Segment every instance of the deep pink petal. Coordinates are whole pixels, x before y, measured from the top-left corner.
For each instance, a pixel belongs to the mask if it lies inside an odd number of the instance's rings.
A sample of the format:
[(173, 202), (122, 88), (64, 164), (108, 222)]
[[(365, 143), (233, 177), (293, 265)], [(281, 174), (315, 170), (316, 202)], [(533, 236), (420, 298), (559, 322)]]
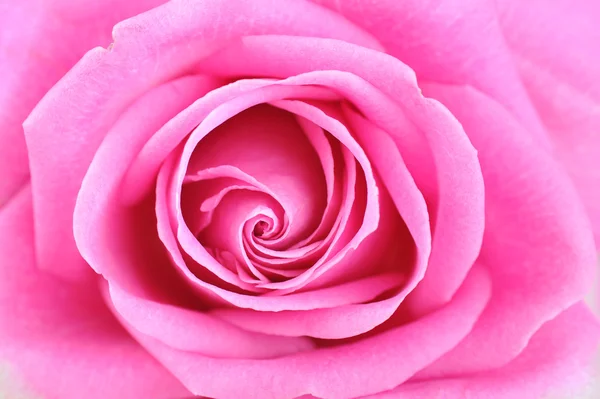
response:
[[(74, 279), (88, 271), (87, 266), (80, 260), (72, 233), (72, 214), (78, 190), (95, 153), (112, 125), (128, 105), (151, 87), (189, 71), (189, 67), (222, 45), (243, 35), (271, 33), (339, 38), (377, 49), (379, 44), (366, 33), (335, 13), (307, 2), (272, 0), (259, 0), (251, 2), (240, 0), (213, 0), (206, 2), (191, 0), (175, 0), (116, 25), (113, 31), (115, 43), (110, 49), (95, 48), (86, 54), (82, 59), (44, 98), (26, 120), (24, 126), (30, 160), (35, 207), (37, 257), (41, 268)], [(94, 10), (86, 6), (82, 5), (81, 9)], [(114, 3), (110, 2), (106, 6), (112, 8)], [(55, 271), (56, 265), (64, 265)]]
[(0, 212), (0, 363), (7, 366), (17, 379), (22, 378), (26, 387), (39, 397), (74, 399), (81, 398), (83, 393), (86, 398), (123, 398), (180, 397), (190, 394), (173, 376), (158, 363), (125, 332), (103, 303), (97, 285), (92, 288), (73, 285), (39, 271), (35, 265), (31, 190), (27, 186)]
[(566, 167), (582, 199), (591, 218), (595, 233), (596, 245), (600, 248), (600, 56), (600, 3), (594, 0), (582, 0), (578, 1), (558, 0), (550, 1), (534, 0), (530, 1), (500, 0), (498, 4), (501, 25), (527, 91), (549, 134), (557, 157)]
[(25, 0), (17, 2), (1, 2), (0, 7), (0, 59), (0, 85), (2, 89), (0, 96), (0, 207), (28, 180), (29, 170), (27, 151), (22, 124), (35, 105), (50, 88), (91, 48), (99, 45), (106, 46), (111, 42), (111, 30), (114, 24), (124, 19), (161, 4), (165, 0), (145, 0), (125, 2), (114, 0), (95, 0), (77, 3), (72, 1), (58, 0), (50, 2), (39, 0)]
[(341, 398), (351, 398), (392, 389), (405, 381), (422, 368), (457, 344), (470, 330), (488, 300), (490, 293), (490, 283), (486, 271), (478, 268), (473, 270), (453, 299), (442, 308), (416, 321), (356, 343), (271, 359), (258, 360), (240, 359), (214, 359), (198, 353), (178, 351), (136, 331), (123, 320), (130, 332), (162, 363), (178, 377), (193, 394), (226, 399), (243, 397), (249, 399), (294, 398), (307, 394), (334, 399)]
[(478, 152), (485, 181), (486, 195), (486, 229), (479, 261), (490, 269), (494, 294), (471, 334), (453, 350), (422, 373), (423, 377), (475, 372), (503, 365), (521, 352), (534, 332), (543, 324), (583, 298), (596, 277), (596, 255), (591, 228), (581, 203), (570, 181), (560, 166), (524, 132), (522, 126), (498, 103), (472, 88), (437, 84), (422, 85), (425, 93), (443, 102), (461, 122)]
[(564, 311), (554, 319), (547, 322), (535, 333), (522, 353), (508, 364), (497, 369), (471, 376), (458, 376), (454, 378), (433, 379), (419, 382), (409, 382), (391, 391), (366, 397), (363, 399), (428, 399), (438, 397), (446, 399), (480, 398), (511, 399), (557, 397), (577, 397), (590, 378), (591, 362), (597, 349), (600, 335), (600, 327), (597, 319), (584, 304), (579, 303)]

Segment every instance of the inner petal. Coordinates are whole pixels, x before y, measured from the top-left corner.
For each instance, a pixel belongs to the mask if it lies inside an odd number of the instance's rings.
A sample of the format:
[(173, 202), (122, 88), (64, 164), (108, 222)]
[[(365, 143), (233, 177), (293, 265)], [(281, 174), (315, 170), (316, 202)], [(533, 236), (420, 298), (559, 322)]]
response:
[(292, 115), (284, 111), (265, 105), (260, 105), (240, 113), (219, 126), (199, 143), (193, 153), (188, 166), (188, 171), (197, 171), (220, 165), (228, 165), (235, 166), (265, 185), (280, 199), (289, 221), (289, 228), (277, 243), (277, 247), (285, 247), (309, 236), (319, 224), (325, 209), (327, 199), (325, 179), (319, 158), (310, 142)]

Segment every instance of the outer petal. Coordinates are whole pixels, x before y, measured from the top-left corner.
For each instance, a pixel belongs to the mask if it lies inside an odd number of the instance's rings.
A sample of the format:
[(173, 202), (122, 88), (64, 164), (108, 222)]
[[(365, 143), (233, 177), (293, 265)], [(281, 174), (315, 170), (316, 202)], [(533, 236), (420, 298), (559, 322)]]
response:
[(479, 154), (486, 191), (486, 228), (479, 261), (488, 266), (492, 275), (494, 295), (471, 334), (452, 351), (421, 373), (419, 377), (446, 376), (476, 372), (504, 365), (522, 351), (533, 334), (540, 326), (583, 298), (596, 277), (596, 256), (590, 225), (579, 199), (566, 174), (547, 152), (539, 148), (509, 113), (496, 102), (472, 88), (436, 84), (422, 85), (424, 92), (445, 104), (461, 122)]
[[(597, 318), (580, 302), (545, 324), (531, 339), (526, 349), (515, 359), (507, 365), (495, 370), (471, 376), (410, 382), (388, 392), (367, 397), (371, 399), (421, 399), (442, 398), (447, 399), (484, 398), (505, 399), (540, 398), (544, 395), (570, 392), (577, 393), (589, 377), (591, 362), (598, 345), (600, 334), (600, 327)], [(571, 396), (547, 396), (550, 397), (580, 397), (575, 395)]]
[(89, 290), (67, 284), (36, 269), (33, 253), (33, 230), (31, 190), (27, 186), (0, 212), (0, 364), (8, 364), (17, 377), (22, 377), (27, 387), (44, 398), (78, 399), (84, 396), (88, 398), (156, 398), (179, 397), (189, 394), (173, 376), (163, 368), (134, 341), (119, 325), (104, 305), (99, 290)]
[(110, 32), (115, 23), (164, 2), (166, 0), (138, 0), (134, 1), (102, 0), (81, 1), (58, 0), (51, 1), (37, 0), (9, 1), (1, 0), (0, 8), (0, 89), (0, 208), (27, 181), (29, 173), (27, 153), (22, 126), (24, 120), (48, 89), (60, 79), (86, 51), (95, 46), (106, 45), (111, 41)]
[(340, 16), (309, 3), (286, 0), (204, 0), (175, 0), (114, 26), (115, 45), (108, 50), (97, 48), (90, 51), (82, 59), (45, 97), (31, 114), (24, 125), (30, 159), (36, 228), (36, 245), (39, 265), (60, 275), (77, 280), (88, 268), (80, 259), (72, 233), (72, 216), (78, 190), (91, 160), (107, 132), (126, 107), (144, 92), (164, 81), (189, 72), (189, 67), (222, 44), (246, 34), (280, 33), (343, 39), (369, 47), (378, 47), (378, 43), (365, 33)]
[(271, 359), (254, 360), (248, 359), (216, 359), (197, 352), (180, 351), (134, 329), (125, 320), (121, 321), (136, 338), (183, 382), (194, 394), (223, 399), (247, 398), (252, 399), (296, 398), (309, 393), (320, 398), (352, 398), (384, 391), (403, 383), (417, 371), (451, 348), (467, 334), (488, 300), (490, 293), (488, 274), (481, 268), (475, 267), (450, 303), (418, 320), (358, 342), (333, 348), (327, 348)]
[(527, 97), (516, 71), (498, 23), (494, 0), (381, 0), (375, 1), (353, 0), (311, 0), (335, 10), (372, 34), (385, 46), (387, 52), (401, 60), (415, 70), (420, 81), (424, 80), (458, 84), (470, 84), (496, 99), (514, 113), (542, 145), (547, 145), (547, 138), (536, 114)]
[(596, 245), (600, 248), (600, 29), (600, 2), (593, 0), (534, 0), (530, 1), (510, 0), (497, 0), (501, 24), (526, 88), (551, 137), (558, 157), (566, 167), (576, 186), (590, 216), (595, 230)]

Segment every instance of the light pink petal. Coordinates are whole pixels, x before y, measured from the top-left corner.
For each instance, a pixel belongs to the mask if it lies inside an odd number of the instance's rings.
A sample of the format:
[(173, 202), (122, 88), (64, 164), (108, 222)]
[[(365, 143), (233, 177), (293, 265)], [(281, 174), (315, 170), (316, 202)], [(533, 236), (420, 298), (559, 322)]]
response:
[(461, 122), (478, 152), (485, 181), (486, 195), (486, 229), (479, 261), (488, 267), (492, 277), (494, 294), (471, 334), (453, 350), (422, 373), (422, 377), (476, 372), (503, 365), (523, 350), (532, 335), (540, 326), (583, 298), (596, 277), (596, 254), (590, 225), (579, 199), (570, 181), (562, 169), (547, 152), (539, 147), (508, 112), (495, 101), (471, 88), (436, 84), (423, 85), (425, 93), (443, 102)]
[[(156, 219), (157, 234), (172, 261), (171, 265), (179, 275), (184, 277), (201, 296), (217, 294), (220, 298), (219, 293), (236, 296), (232, 291), (244, 290), (248, 292), (261, 292), (253, 283), (245, 281), (247, 276), (252, 281), (251, 276), (247, 274), (242, 277), (237, 269), (237, 265), (229, 265), (220, 258), (221, 250), (215, 250), (202, 246), (191, 232), (183, 219), (180, 196), (181, 185), (185, 175), (174, 176), (182, 150), (173, 152), (162, 165), (156, 180), (156, 199), (154, 204)], [(177, 236), (178, 229), (182, 233)], [(117, 284), (121, 284), (118, 280), (114, 280)], [(183, 250), (184, 244), (188, 251)]]
[[(427, 271), (431, 275), (416, 293), (411, 305), (416, 312), (425, 312), (447, 301), (457, 289), (479, 253), (484, 221), (483, 181), (476, 153), (459, 123), (442, 105), (421, 95), (412, 70), (393, 57), (338, 41), (323, 39), (263, 36), (245, 38), (239, 43), (210, 57), (201, 64), (202, 70), (225, 76), (247, 75), (284, 77), (291, 76), (280, 84), (322, 85), (336, 90), (359, 108), (368, 119), (391, 135), (419, 188), (429, 203), (435, 241)], [(308, 71), (320, 71), (297, 76)], [(311, 53), (311, 58), (302, 55)]]
[(164, 2), (164, 0), (145, 0), (126, 2), (111, 0), (93, 0), (78, 4), (71, 1), (59, 0), (48, 2), (41, 0), (24, 0), (19, 2), (3, 1), (0, 5), (0, 58), (0, 88), (0, 189), (0, 206), (4, 205), (19, 188), (28, 181), (29, 169), (27, 151), (22, 124), (35, 105), (42, 97), (76, 62), (90, 48), (100, 45), (107, 46), (111, 41), (111, 29), (115, 23)]
[(158, 340), (171, 348), (184, 351), (197, 352), (216, 358), (234, 358), (255, 359), (276, 357), (314, 349), (314, 344), (306, 337), (280, 337), (246, 331), (201, 311), (183, 308), (142, 299), (129, 294), (113, 285), (107, 288), (106, 299), (114, 308), (118, 315), (126, 320), (129, 325), (141, 333)]
[[(116, 25), (113, 31), (115, 44), (110, 49), (96, 48), (88, 52), (81, 60), (44, 98), (26, 120), (24, 126), (28, 148), (35, 202), (36, 244), (39, 267), (70, 278), (81, 276), (88, 268), (80, 259), (72, 234), (72, 214), (78, 190), (93, 157), (110, 128), (128, 105), (151, 87), (189, 71), (189, 67), (222, 45), (243, 35), (272, 33), (339, 38), (378, 49), (378, 44), (366, 33), (335, 13), (309, 3), (289, 0), (260, 0), (249, 2), (241, 0), (212, 0), (209, 4), (192, 0), (175, 0)], [(83, 3), (77, 8), (96, 18), (95, 8)], [(121, 9), (113, 1), (104, 3), (108, 9)], [(49, 40), (63, 45), (62, 41), (50, 35)], [(16, 158), (24, 161), (22, 150)], [(67, 34), (79, 38), (79, 32)], [(57, 22), (57, 27), (63, 28), (63, 22)]]
[(501, 25), (527, 91), (549, 134), (558, 158), (566, 167), (585, 205), (593, 224), (597, 247), (600, 247), (600, 54), (600, 3), (594, 0), (582, 0), (574, 2), (566, 0), (538, 1), (499, 0), (498, 5)]
[(183, 397), (190, 394), (176, 379), (131, 338), (110, 313), (104, 304), (97, 286), (78, 286), (63, 282), (38, 270), (35, 265), (31, 190), (26, 186), (0, 213), (0, 364), (18, 379), (23, 379), (25, 387), (29, 388), (35, 397), (77, 399), (83, 397), (96, 399), (117, 398)]
[(446, 399), (481, 398), (504, 399), (578, 397), (590, 377), (592, 359), (597, 350), (600, 333), (600, 327), (597, 319), (584, 304), (579, 303), (564, 311), (554, 319), (547, 322), (535, 333), (522, 353), (508, 364), (497, 369), (471, 376), (458, 376), (450, 378), (434, 379), (417, 382), (408, 382), (391, 391), (366, 397), (363, 399), (428, 399), (440, 397)]
[(117, 278), (121, 287), (133, 293), (148, 293), (146, 284), (155, 284), (158, 278), (170, 272), (168, 264), (152, 267), (156, 262), (146, 263), (153, 258), (148, 258), (145, 254), (149, 249), (158, 250), (161, 242), (151, 236), (144, 226), (153, 224), (151, 219), (143, 215), (136, 221), (134, 215), (140, 214), (140, 206), (127, 206), (121, 202), (122, 177), (141, 148), (152, 134), (175, 114), (218, 84), (212, 79), (197, 76), (183, 78), (172, 81), (156, 88), (141, 97), (125, 111), (109, 132), (95, 155), (88, 172), (81, 186), (74, 214), (74, 235), (81, 255), (94, 270), (110, 280)]
[[(440, 82), (471, 85), (490, 95), (506, 106), (528, 129), (541, 145), (548, 147), (548, 139), (522, 85), (500, 28), (495, 0), (384, 0), (374, 1), (352, 0), (311, 0), (341, 14), (375, 36), (382, 44), (388, 53), (401, 60), (415, 70), (420, 81)], [(516, 21), (521, 25), (530, 25), (530, 19)], [(532, 10), (545, 9), (545, 5), (532, 5)], [(544, 41), (546, 36), (540, 34), (539, 41)], [(548, 30), (555, 26), (550, 24)]]
[(484, 270), (478, 268), (473, 270), (456, 295), (447, 305), (416, 321), (356, 343), (286, 356), (274, 359), (253, 360), (247, 359), (215, 359), (198, 353), (179, 351), (136, 331), (123, 320), (124, 325), (153, 355), (179, 378), (193, 394), (226, 399), (231, 398), (265, 399), (294, 398), (307, 394), (323, 398), (352, 398), (392, 389), (407, 380), (417, 371), (453, 347), (468, 333), (488, 300), (490, 293), (490, 281)]

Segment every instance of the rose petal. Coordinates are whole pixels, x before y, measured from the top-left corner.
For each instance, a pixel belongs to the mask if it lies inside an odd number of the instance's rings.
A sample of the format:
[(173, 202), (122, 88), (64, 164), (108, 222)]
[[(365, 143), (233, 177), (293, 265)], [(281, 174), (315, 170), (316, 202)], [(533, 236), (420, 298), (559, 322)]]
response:
[(486, 231), (479, 261), (489, 267), (495, 293), (470, 335), (453, 350), (422, 373), (422, 378), (476, 372), (504, 365), (522, 351), (533, 334), (540, 326), (583, 298), (596, 276), (596, 256), (591, 229), (582, 206), (567, 176), (547, 152), (539, 147), (508, 112), (495, 101), (471, 88), (437, 84), (428, 84), (423, 86), (425, 92), (443, 102), (459, 119), (478, 151), (486, 188)]
[(271, 240), (273, 247), (282, 248), (307, 237), (318, 225), (323, 214), (326, 201), (326, 185), (317, 154), (292, 115), (273, 107), (262, 105), (244, 111), (234, 116), (202, 139), (195, 148), (191, 145), (191, 159), (189, 159), (188, 170), (200, 170), (221, 165), (230, 165), (236, 167), (271, 189), (285, 210), (289, 225), (281, 240)]
[[(259, 0), (251, 2), (240, 0), (211, 0), (209, 4), (192, 0), (175, 0), (116, 25), (113, 31), (115, 45), (109, 50), (98, 48), (92, 50), (49, 92), (25, 121), (24, 126), (29, 154), (35, 203), (36, 245), (40, 268), (74, 279), (86, 273), (87, 267), (80, 259), (72, 234), (72, 213), (80, 185), (93, 157), (109, 129), (128, 105), (143, 93), (158, 84), (188, 72), (189, 67), (222, 44), (246, 34), (279, 33), (340, 38), (363, 45), (378, 48), (378, 44), (367, 34), (333, 12), (309, 3), (289, 0)], [(107, 8), (113, 8), (110, 1)]]
[(148, 248), (142, 243), (149, 236), (140, 226), (124, 215), (135, 213), (132, 209), (127, 207), (120, 201), (121, 179), (127, 168), (146, 141), (155, 131), (180, 110), (218, 84), (212, 79), (197, 76), (178, 79), (158, 87), (138, 99), (121, 117), (111, 130), (97, 152), (85, 178), (82, 183), (74, 213), (74, 225), (72, 226), (80, 253), (94, 270), (108, 278), (117, 273), (122, 287), (141, 296), (148, 294), (146, 285), (169, 271), (158, 268), (151, 274), (145, 261), (137, 264), (125, 260)]
[(28, 181), (29, 169), (27, 151), (22, 124), (35, 105), (42, 97), (76, 62), (89, 49), (95, 46), (108, 44), (111, 40), (110, 34), (113, 25), (117, 22), (151, 8), (164, 2), (163, 0), (143, 0), (132, 2), (122, 2), (113, 0), (87, 1), (83, 7), (70, 1), (59, 0), (50, 2), (35, 0), (24, 0), (17, 2), (3, 2), (0, 6), (0, 60), (0, 86), (2, 90), (0, 101), (0, 168), (2, 175), (0, 182), (0, 208), (24, 184)]
[[(396, 310), (400, 301), (395, 297), (371, 303), (360, 303), (336, 307), (299, 311), (262, 312), (249, 309), (217, 309), (210, 312), (216, 316), (247, 330), (269, 334), (294, 337), (305, 336), (328, 339), (339, 339), (351, 337), (367, 332), (387, 320)], [(361, 292), (364, 302), (374, 298), (387, 291), (395, 289), (405, 281), (401, 273), (389, 273), (369, 277), (339, 286), (336, 290), (342, 295), (346, 292)], [(353, 300), (359, 299), (353, 295)]]
[(406, 383), (391, 391), (363, 398), (364, 399), (428, 399), (443, 395), (443, 399), (482, 398), (506, 399), (537, 398), (546, 397), (547, 394), (559, 394), (551, 397), (580, 397), (570, 395), (564, 396), (559, 393), (579, 390), (589, 378), (590, 364), (599, 343), (600, 329), (597, 319), (584, 304), (579, 303), (559, 314), (556, 318), (545, 323), (532, 337), (524, 351), (516, 358), (506, 365), (497, 369), (471, 376), (463, 376)]
[[(415, 313), (424, 313), (447, 301), (459, 286), (478, 254), (484, 228), (483, 181), (476, 153), (461, 127), (452, 115), (436, 101), (424, 98), (420, 93), (413, 72), (398, 60), (385, 54), (333, 40), (270, 36), (245, 38), (239, 43), (206, 59), (201, 66), (202, 70), (222, 76), (248, 75), (278, 77), (291, 76), (280, 84), (322, 85), (336, 90), (361, 110), (366, 117), (392, 136), (419, 188), (429, 202), (435, 241), (428, 267), (429, 276), (416, 293), (410, 305)], [(315, 70), (320, 71), (297, 76), (293, 75)]]
[(500, 15), (500, 22), (527, 91), (549, 134), (558, 158), (566, 167), (573, 180), (591, 218), (595, 233), (596, 245), (600, 248), (600, 170), (597, 163), (600, 155), (600, 70), (600, 31), (596, 28), (600, 22), (600, 3), (593, 0), (572, 1), (556, 0), (551, 2), (502, 0), (497, 2)]
[(166, 370), (161, 366), (122, 329), (103, 303), (97, 286), (78, 286), (66, 283), (37, 270), (34, 257), (33, 217), (31, 190), (27, 186), (3, 208), (0, 214), (0, 363), (7, 365), (14, 371), (16, 377), (22, 377), (26, 386), (36, 394), (46, 397), (72, 399), (80, 398), (84, 391), (86, 398), (145, 397), (168, 397), (189, 395), (188, 391)]
[[(497, 17), (496, 0), (402, 0), (383, 0), (366, 2), (362, 0), (311, 0), (334, 10), (371, 33), (385, 46), (386, 52), (409, 65), (417, 74), (419, 81), (446, 82), (458, 84), (469, 84), (488, 94), (506, 106), (528, 129), (541, 145), (548, 147), (548, 139), (532, 106), (516, 71), (511, 54), (504, 40)], [(546, 9), (546, 5), (532, 6), (533, 10)], [(519, 25), (529, 25), (529, 18), (526, 23), (519, 19)], [(540, 36), (543, 42), (546, 36)]]
[(236, 358), (255, 359), (277, 357), (314, 349), (314, 344), (306, 337), (280, 337), (246, 331), (221, 320), (209, 314), (198, 311), (150, 301), (133, 296), (113, 285), (109, 285), (105, 296), (108, 303), (112, 305), (114, 312), (118, 312), (118, 316), (126, 320), (129, 325), (146, 336), (152, 337), (174, 349), (202, 353), (208, 356), (219, 358)]
[[(198, 353), (178, 351), (136, 331), (123, 320), (124, 324), (136, 339), (181, 380), (194, 394), (225, 399), (242, 397), (250, 399), (294, 398), (307, 394), (334, 399), (356, 397), (392, 389), (408, 379), (417, 371), (453, 347), (468, 333), (491, 294), (488, 276), (484, 270), (476, 268), (470, 274), (456, 295), (447, 305), (416, 321), (356, 343), (271, 359), (256, 360), (240, 359), (214, 359)], [(237, 383), (230, 383), (233, 375)]]

